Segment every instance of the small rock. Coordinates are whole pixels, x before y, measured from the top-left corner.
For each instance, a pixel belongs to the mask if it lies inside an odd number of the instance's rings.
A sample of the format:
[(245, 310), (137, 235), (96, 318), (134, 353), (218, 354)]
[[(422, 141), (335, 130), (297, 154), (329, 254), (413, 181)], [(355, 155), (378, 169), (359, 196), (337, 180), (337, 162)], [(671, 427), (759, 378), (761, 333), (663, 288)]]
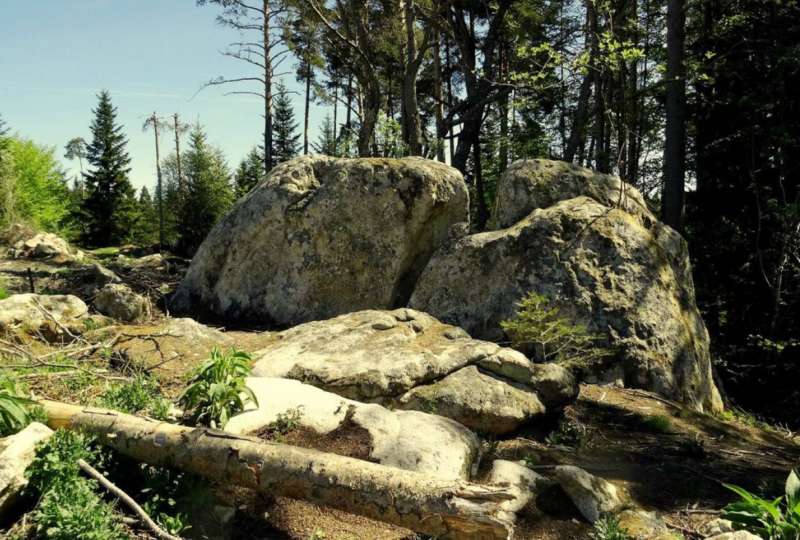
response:
[(713, 536), (735, 531), (733, 524), (730, 520), (719, 518), (711, 520), (704, 524), (699, 528), (699, 532), (704, 536)]
[(707, 540), (765, 540), (761, 538), (761, 537), (746, 531), (737, 531), (733, 532), (728, 532), (713, 536), (706, 539)]
[(630, 509), (622, 512), (617, 516), (621, 528), (625, 530), (628, 536), (632, 540), (680, 540), (683, 538), (675, 534), (670, 530), (662, 518), (656, 512), (649, 512), (639, 509)]
[(581, 513), (590, 523), (594, 523), (604, 514), (618, 512), (623, 506), (623, 501), (616, 487), (608, 481), (593, 475), (578, 467), (572, 466), (558, 466), (553, 469), (555, 479), (570, 498)]
[(27, 485), (28, 481), (24, 473), (35, 457), (35, 448), (38, 443), (49, 438), (53, 432), (45, 425), (38, 423), (32, 423), (20, 432), (0, 440), (0, 522), (5, 521), (5, 514), (15, 504), (22, 489)]
[(92, 277), (96, 286), (101, 287), (111, 283), (121, 283), (121, 279), (112, 271), (98, 263), (92, 264)]
[(104, 286), (97, 294), (94, 301), (94, 306), (100, 313), (121, 321), (128, 322), (135, 322), (147, 319), (150, 315), (150, 305), (148, 300), (144, 297), (135, 293), (127, 286), (123, 284), (115, 284), (111, 283)]
[(18, 224), (8, 235), (16, 239), (10, 252), (12, 257), (16, 258), (39, 259), (49, 259), (55, 262), (74, 262), (84, 260), (85, 255), (82, 251), (72, 248), (66, 240), (52, 233), (40, 232), (33, 231)]
[(530, 502), (540, 490), (552, 483), (551, 481), (520, 463), (506, 460), (494, 460), (488, 478), (489, 484), (509, 484), (514, 499), (502, 502), (500, 506), (502, 510), (506, 514), (505, 518), (513, 522), (516, 518), (516, 514)]
[(59, 323), (68, 326), (85, 317), (88, 312), (88, 308), (84, 302), (76, 296), (68, 295), (42, 295), (28, 293), (13, 295), (0, 301), (0, 330), (10, 330), (21, 328), (30, 332), (45, 331), (54, 331), (58, 333), (61, 329), (51, 328), (53, 324), (48, 314)]

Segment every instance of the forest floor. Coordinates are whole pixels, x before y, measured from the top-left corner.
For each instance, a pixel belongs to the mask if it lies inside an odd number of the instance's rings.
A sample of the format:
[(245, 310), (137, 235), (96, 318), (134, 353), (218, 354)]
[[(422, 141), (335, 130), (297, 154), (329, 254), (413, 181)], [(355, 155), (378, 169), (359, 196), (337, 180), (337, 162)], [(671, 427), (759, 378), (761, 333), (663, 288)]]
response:
[[(504, 441), (486, 441), (478, 479), (495, 458), (521, 460), (544, 475), (555, 464), (575, 464), (618, 485), (645, 509), (658, 511), (670, 526), (689, 538), (702, 538), (697, 529), (734, 498), (722, 483), (737, 484), (758, 493), (780, 493), (788, 471), (800, 465), (800, 438), (731, 414), (720, 418), (698, 413), (647, 392), (607, 386), (582, 385), (578, 400), (567, 408), (559, 424), (527, 429)], [(113, 325), (89, 327), (77, 337), (64, 336), (57, 342), (26, 334), (2, 337), (6, 347), (18, 351), (16, 355), (0, 355), (0, 367), (13, 371), (37, 396), (79, 404), (93, 405), (109, 387), (142, 372), (154, 377), (165, 397), (173, 400), (184, 387), (187, 374), (207, 356), (219, 337), (240, 349), (252, 352), (274, 337), (268, 332), (235, 330), (180, 334), (169, 323), (176, 321), (160, 308), (160, 299), (171, 293), (185, 270), (187, 261), (172, 257), (163, 258), (126, 256), (120, 250), (105, 250), (92, 255), (138, 292), (150, 296), (155, 307), (153, 320), (145, 325)], [(282, 498), (271, 499), (226, 486), (213, 488), (219, 504), (234, 509), (235, 517), (226, 526), (231, 538), (315, 540), (388, 539), (416, 538), (411, 532), (340, 511)], [(90, 304), (91, 267), (81, 263), (73, 266), (0, 258), (0, 276), (9, 292), (28, 292), (32, 275), (37, 293), (74, 294)], [(546, 492), (519, 516), (517, 539), (574, 540), (587, 539), (591, 530), (565, 496)], [(297, 428), (281, 434), (281, 442), (361, 457), (369, 454), (368, 441), (355, 429), (341, 429), (325, 437)], [(133, 529), (137, 538), (149, 538), (148, 533)], [(262, 433), (264, 438), (275, 438), (274, 434)]]

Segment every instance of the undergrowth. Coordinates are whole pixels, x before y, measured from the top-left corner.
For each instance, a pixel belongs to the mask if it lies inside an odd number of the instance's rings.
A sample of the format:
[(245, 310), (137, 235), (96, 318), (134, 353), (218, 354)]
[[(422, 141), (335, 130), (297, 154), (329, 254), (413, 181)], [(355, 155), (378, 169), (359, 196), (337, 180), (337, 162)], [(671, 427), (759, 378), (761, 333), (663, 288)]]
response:
[(723, 518), (730, 520), (736, 530), (745, 530), (755, 534), (766, 540), (800, 540), (800, 479), (795, 471), (791, 471), (785, 483), (783, 495), (772, 500), (762, 498), (738, 486), (728, 484), (724, 486), (739, 496), (739, 500), (726, 506), (722, 513)]
[(4, 437), (17, 432), (33, 421), (42, 421), (46, 419), (44, 412), (35, 402), (25, 397), (25, 390), (12, 378), (0, 376), (0, 437)]
[(591, 540), (632, 540), (628, 533), (620, 524), (618, 519), (614, 515), (609, 515), (603, 517), (596, 522), (590, 535)]
[(158, 383), (152, 378), (146, 375), (141, 374), (134, 377), (131, 381), (120, 384), (111, 385), (98, 399), (99, 405), (131, 414), (142, 414), (160, 420), (167, 420), (170, 410), (170, 402), (162, 395)]
[(103, 455), (95, 448), (93, 438), (75, 431), (57, 430), (51, 438), (38, 446), (34, 460), (25, 473), (29, 480), (28, 490), (34, 491), (40, 495), (39, 501), (32, 515), (37, 537), (48, 540), (120, 540), (129, 538), (114, 510), (114, 505), (107, 502), (98, 494), (96, 482), (80, 475), (79, 459), (98, 465), (104, 461)]

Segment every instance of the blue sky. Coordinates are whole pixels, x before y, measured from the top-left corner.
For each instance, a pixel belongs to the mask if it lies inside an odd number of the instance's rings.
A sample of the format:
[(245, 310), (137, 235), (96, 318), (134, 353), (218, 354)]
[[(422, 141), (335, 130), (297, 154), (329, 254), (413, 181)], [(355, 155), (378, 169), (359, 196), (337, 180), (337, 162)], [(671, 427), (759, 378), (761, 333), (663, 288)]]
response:
[[(210, 142), (222, 148), (232, 169), (259, 139), (263, 128), (260, 99), (253, 96), (224, 96), (225, 88), (207, 88), (195, 96), (202, 83), (215, 76), (241, 76), (250, 67), (218, 53), (238, 34), (214, 23), (218, 8), (213, 6), (197, 7), (194, 0), (0, 0), (0, 114), (16, 134), (56, 148), (56, 153), (71, 175), (77, 172), (77, 165), (63, 158), (63, 146), (70, 138), (78, 136), (90, 139), (89, 126), (97, 92), (104, 88), (109, 89), (128, 138), (132, 165), (131, 178), (136, 188), (155, 184), (155, 158), (152, 132), (143, 132), (141, 127), (148, 115), (155, 111), (164, 116), (177, 112), (187, 121), (199, 121), (206, 127)], [(312, 105), (310, 140), (316, 140), (318, 126), (327, 112), (321, 105)], [(291, 90), (301, 91), (292, 72), (282, 77)], [(298, 93), (293, 96), (297, 120), (302, 120), (302, 99)], [(293, 67), (294, 59), (284, 62), (283, 71)]]

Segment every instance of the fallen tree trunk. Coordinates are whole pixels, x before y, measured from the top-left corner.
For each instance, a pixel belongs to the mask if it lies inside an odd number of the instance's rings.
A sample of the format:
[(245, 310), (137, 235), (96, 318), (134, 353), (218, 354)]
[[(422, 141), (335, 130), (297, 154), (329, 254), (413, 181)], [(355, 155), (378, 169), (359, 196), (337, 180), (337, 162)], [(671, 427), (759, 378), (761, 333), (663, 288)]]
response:
[(463, 481), (440, 479), (421, 473), (394, 468), (337, 455), (204, 428), (195, 428), (159, 422), (104, 409), (87, 408), (45, 400), (41, 402), (48, 415), (51, 428), (76, 428), (95, 435), (99, 442), (137, 460), (152, 464), (169, 466), (221, 482), (230, 483), (273, 495), (301, 499), (393, 524), (439, 538), (502, 540), (512, 537), (513, 525), (503, 515), (500, 504), (515, 497), (507, 485), (485, 486)]

